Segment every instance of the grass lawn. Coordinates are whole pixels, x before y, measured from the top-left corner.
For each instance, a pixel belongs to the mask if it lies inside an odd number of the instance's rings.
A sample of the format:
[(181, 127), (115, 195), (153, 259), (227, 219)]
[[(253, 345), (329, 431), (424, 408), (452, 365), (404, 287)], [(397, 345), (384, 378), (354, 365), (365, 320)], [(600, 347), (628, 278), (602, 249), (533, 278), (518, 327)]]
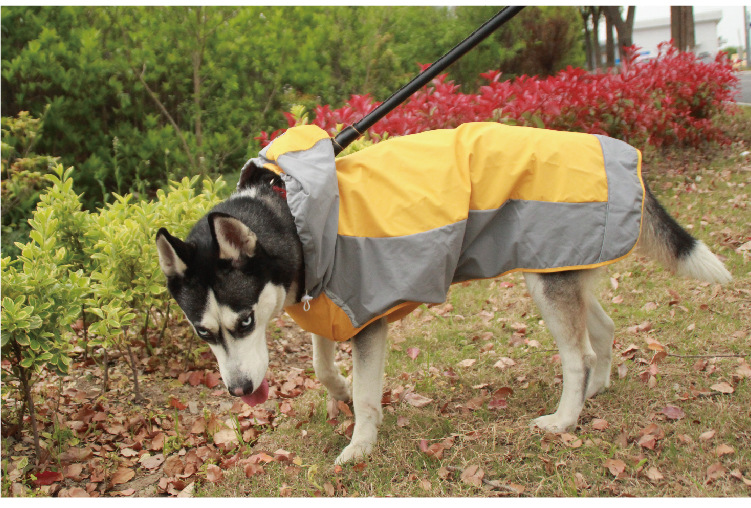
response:
[[(747, 142), (708, 156), (699, 153), (646, 154), (645, 178), (665, 207), (696, 236), (721, 256), (736, 279), (725, 287), (673, 277), (651, 261), (634, 256), (608, 267), (599, 289), (600, 299), (616, 325), (611, 389), (586, 403), (575, 431), (557, 436), (528, 427), (534, 417), (554, 411), (561, 391), (561, 365), (554, 344), (528, 294), (521, 274), (453, 286), (446, 304), (422, 308), (391, 328), (384, 398), (384, 420), (373, 455), (358, 463), (335, 468), (333, 461), (347, 442), (353, 419), (345, 407), (334, 420), (327, 411), (324, 388), (309, 390), (292, 402), (295, 415), (261, 436), (238, 467), (225, 471), (221, 481), (197, 485), (194, 495), (216, 496), (748, 496), (751, 492), (751, 284), (749, 275), (751, 249), (751, 158)], [(348, 345), (342, 345), (342, 370), (350, 372)]]
[[(100, 352), (76, 353), (70, 373), (62, 377), (44, 369), (33, 386), (43, 448), (36, 461), (28, 418), (17, 424), (24, 408), (13, 380), (3, 379), (2, 496), (174, 496), (471, 497), (635, 496), (644, 497), (748, 497), (751, 492), (751, 366), (751, 108), (726, 123), (734, 144), (723, 148), (645, 153), (645, 178), (659, 199), (676, 218), (723, 259), (736, 280), (725, 286), (675, 278), (654, 263), (636, 256), (607, 267), (597, 292), (616, 325), (611, 389), (587, 402), (575, 429), (557, 436), (529, 427), (533, 418), (554, 411), (562, 390), (560, 358), (520, 274), (453, 286), (445, 304), (421, 308), (391, 328), (384, 398), (384, 420), (374, 454), (362, 461), (336, 468), (333, 461), (348, 442), (354, 420), (348, 405), (332, 405), (312, 372), (310, 339), (285, 315), (269, 329), (271, 398), (253, 409), (226, 393), (209, 348), (198, 340), (180, 315), (148, 331), (154, 354), (140, 349), (140, 383), (145, 402), (133, 404), (131, 375), (122, 355), (112, 354), (106, 389)], [(343, 373), (350, 374), (350, 344), (343, 343), (338, 356)]]

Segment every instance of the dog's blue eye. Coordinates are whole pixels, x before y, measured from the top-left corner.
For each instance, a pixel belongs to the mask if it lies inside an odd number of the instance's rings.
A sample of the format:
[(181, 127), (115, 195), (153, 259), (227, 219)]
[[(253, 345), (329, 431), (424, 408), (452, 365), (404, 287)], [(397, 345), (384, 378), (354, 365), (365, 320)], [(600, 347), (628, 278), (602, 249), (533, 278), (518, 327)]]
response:
[(242, 332), (250, 330), (253, 326), (254, 322), (254, 318), (253, 314), (250, 314), (239, 322), (238, 329), (238, 331)]
[(198, 335), (202, 338), (206, 339), (210, 338), (211, 334), (212, 333), (208, 330), (204, 328), (200, 327), (195, 327), (196, 331)]

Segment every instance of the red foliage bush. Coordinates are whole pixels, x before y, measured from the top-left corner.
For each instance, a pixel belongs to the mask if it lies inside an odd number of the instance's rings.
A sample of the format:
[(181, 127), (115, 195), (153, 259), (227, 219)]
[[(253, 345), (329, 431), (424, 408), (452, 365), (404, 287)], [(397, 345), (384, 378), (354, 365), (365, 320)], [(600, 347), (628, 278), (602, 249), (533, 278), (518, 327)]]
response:
[[(712, 63), (703, 63), (692, 53), (679, 51), (666, 43), (660, 47), (660, 54), (655, 60), (636, 62), (634, 48), (622, 67), (607, 73), (593, 73), (570, 67), (546, 79), (524, 76), (511, 81), (501, 81), (501, 71), (493, 70), (480, 75), (489, 82), (476, 94), (461, 94), (458, 86), (441, 75), (372, 127), (369, 132), (379, 138), (384, 134), (397, 136), (441, 128), (451, 128), (467, 122), (488, 121), (606, 135), (626, 141), (636, 146), (694, 145), (707, 141), (726, 142), (724, 136), (712, 120), (717, 113), (732, 114), (732, 103), (738, 78), (729, 61), (720, 53)], [(353, 95), (343, 107), (334, 110), (328, 105), (316, 106), (312, 123), (335, 135), (340, 126), (354, 124), (378, 105), (369, 95)], [(270, 136), (264, 132), (258, 138), (264, 145), (281, 131), (276, 131)], [(291, 126), (296, 121), (291, 115), (286, 115)]]

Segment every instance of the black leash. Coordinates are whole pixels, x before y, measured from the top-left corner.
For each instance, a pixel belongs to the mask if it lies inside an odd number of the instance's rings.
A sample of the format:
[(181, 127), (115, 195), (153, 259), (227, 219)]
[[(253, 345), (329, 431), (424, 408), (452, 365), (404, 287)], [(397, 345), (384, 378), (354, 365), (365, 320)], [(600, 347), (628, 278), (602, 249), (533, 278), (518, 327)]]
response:
[(347, 127), (333, 139), (335, 155), (339, 153), (381, 119), (453, 63), (473, 48), (497, 29), (521, 11), (523, 7), (507, 6), (447, 53), (393, 94), (385, 101), (355, 124)]

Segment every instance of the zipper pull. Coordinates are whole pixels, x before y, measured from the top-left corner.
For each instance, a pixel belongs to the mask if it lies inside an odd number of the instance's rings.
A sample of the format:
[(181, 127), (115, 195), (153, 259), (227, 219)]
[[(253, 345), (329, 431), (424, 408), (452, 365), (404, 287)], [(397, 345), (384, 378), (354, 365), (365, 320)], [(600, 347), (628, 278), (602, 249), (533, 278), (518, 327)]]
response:
[(310, 309), (310, 301), (314, 298), (310, 296), (306, 292), (304, 296), (300, 299), (303, 304), (303, 310), (307, 313)]

